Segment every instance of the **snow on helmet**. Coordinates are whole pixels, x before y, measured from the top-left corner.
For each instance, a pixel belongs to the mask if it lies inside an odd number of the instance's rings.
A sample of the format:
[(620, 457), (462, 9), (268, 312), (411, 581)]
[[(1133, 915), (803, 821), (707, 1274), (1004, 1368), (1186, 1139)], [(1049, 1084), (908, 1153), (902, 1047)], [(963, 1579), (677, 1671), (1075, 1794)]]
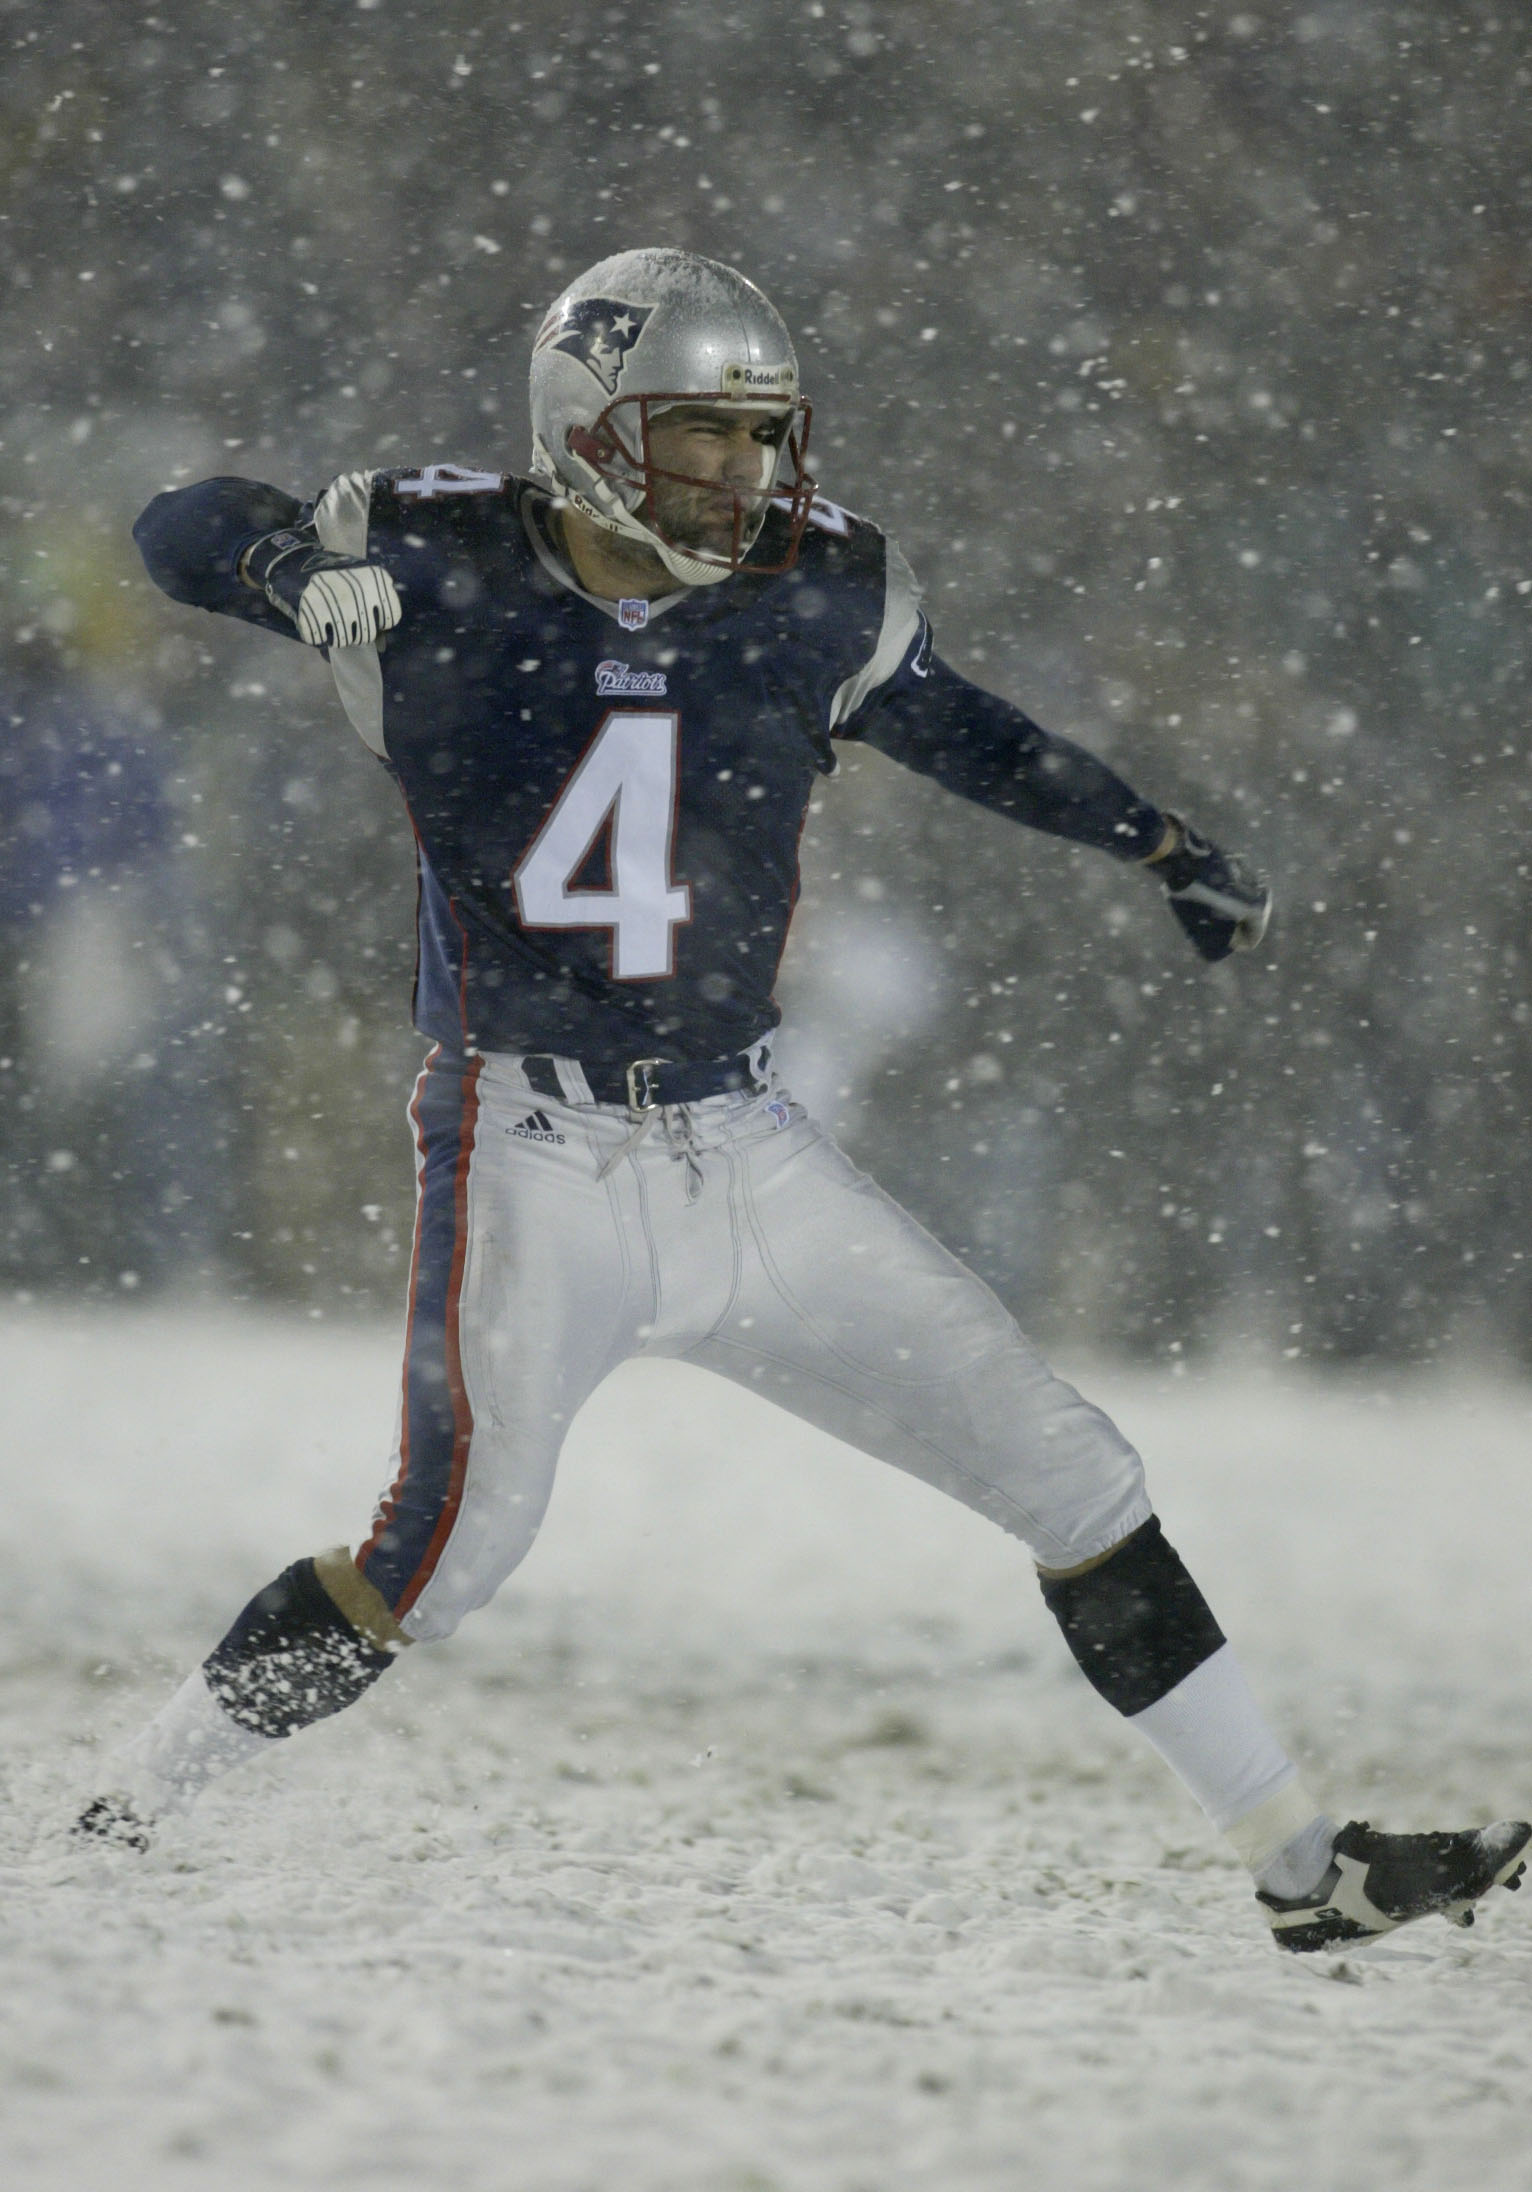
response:
[[(676, 578), (688, 586), (715, 582), (739, 572), (774, 499), (788, 519), (789, 546), (774, 564), (749, 566), (764, 573), (786, 570), (794, 561), (815, 488), (804, 467), (811, 407), (800, 398), (796, 357), (785, 323), (760, 290), (732, 268), (676, 248), (629, 250), (602, 261), (577, 278), (552, 305), (535, 339), (530, 378), (533, 469), (585, 517), (612, 533), (648, 546)], [(717, 488), (719, 484), (664, 470), (650, 456), (650, 425), (656, 415), (679, 402), (750, 411), (782, 420), (781, 444), (763, 444), (761, 485), (755, 491), (733, 489), (733, 541), (728, 555), (671, 539), (661, 525), (654, 492), (656, 481)]]

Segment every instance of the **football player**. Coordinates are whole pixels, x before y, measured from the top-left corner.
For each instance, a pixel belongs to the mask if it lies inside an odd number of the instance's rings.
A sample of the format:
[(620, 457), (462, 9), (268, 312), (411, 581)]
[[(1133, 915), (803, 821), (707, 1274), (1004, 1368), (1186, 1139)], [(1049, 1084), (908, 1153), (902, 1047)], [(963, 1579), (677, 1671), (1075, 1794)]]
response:
[(844, 743), (867, 744), (970, 801), (1143, 870), (1205, 960), (1257, 944), (1267, 923), (1268, 890), (1251, 868), (939, 658), (906, 562), (877, 527), (820, 498), (806, 465), (810, 418), (788, 329), (759, 290), (733, 270), (678, 250), (632, 250), (594, 266), (554, 303), (534, 340), (530, 478), (432, 466), (344, 475), (308, 505), (274, 487), (227, 477), (157, 496), (136, 527), (149, 572), (171, 597), (321, 649), (353, 726), (399, 786), (415, 834), (420, 882), (416, 1024), (432, 1044), (412, 1100), (419, 1188), (397, 1450), (366, 1540), (297, 1560), (260, 1593), (124, 1756), (80, 1828), (136, 1845), (218, 1773), (355, 1701), (414, 1643), (446, 1637), (505, 1580), (534, 1542), (570, 1419), (608, 1371), (635, 1354), (675, 1356), (735, 1381), (983, 1512), (1030, 1548), (1046, 1600), (1089, 1681), (1168, 1761), (1247, 1865), (1278, 1941), (1291, 1950), (1365, 1937), (1434, 1911), (1468, 1924), (1478, 1897), (1518, 1878), (1532, 1825), (1414, 1836), (1334, 1824), (1309, 1795), (1259, 1711), (1219, 1625), (1151, 1508), (1138, 1455), (1112, 1423), (1052, 1372), (990, 1292), (852, 1165), (795, 1102), (773, 1068), (774, 981), (798, 885), (798, 842), (811, 796)]

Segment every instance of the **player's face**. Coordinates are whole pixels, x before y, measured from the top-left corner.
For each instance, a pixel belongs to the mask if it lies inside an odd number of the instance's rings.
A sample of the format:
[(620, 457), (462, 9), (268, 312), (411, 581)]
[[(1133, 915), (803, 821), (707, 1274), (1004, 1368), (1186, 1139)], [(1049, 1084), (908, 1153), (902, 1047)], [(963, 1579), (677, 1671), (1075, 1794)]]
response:
[(693, 485), (662, 479), (654, 481), (655, 510), (661, 532), (675, 544), (728, 557), (733, 547), (736, 494), (746, 502), (746, 540), (756, 532), (774, 481), (778, 454), (789, 430), (790, 413), (761, 414), (734, 406), (677, 405), (650, 420), (649, 443), (652, 465), (660, 472), (684, 475)]

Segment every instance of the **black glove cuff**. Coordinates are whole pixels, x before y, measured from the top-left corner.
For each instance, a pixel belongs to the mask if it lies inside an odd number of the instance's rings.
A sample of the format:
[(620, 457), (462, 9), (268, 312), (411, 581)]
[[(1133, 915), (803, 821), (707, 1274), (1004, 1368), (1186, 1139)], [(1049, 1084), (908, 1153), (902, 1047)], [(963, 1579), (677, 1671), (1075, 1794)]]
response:
[(240, 553), (237, 566), (248, 583), (264, 593), (273, 606), (296, 619), (298, 602), (313, 568), (311, 559), (330, 561), (312, 528), (284, 528), (255, 538)]

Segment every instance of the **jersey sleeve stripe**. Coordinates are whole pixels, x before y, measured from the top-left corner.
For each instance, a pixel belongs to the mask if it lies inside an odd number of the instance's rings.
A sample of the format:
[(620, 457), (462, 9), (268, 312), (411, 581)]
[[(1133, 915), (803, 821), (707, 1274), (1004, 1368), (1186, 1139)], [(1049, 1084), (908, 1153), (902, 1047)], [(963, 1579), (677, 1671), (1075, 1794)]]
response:
[(832, 731), (857, 711), (871, 693), (895, 674), (921, 626), (921, 588), (897, 544), (886, 539), (885, 597), (883, 618), (876, 647), (865, 665), (837, 689), (831, 704), (829, 726)]
[[(341, 644), (331, 648), (330, 668), (342, 706), (358, 735), (376, 756), (385, 757), (382, 674), (376, 639), (368, 637), (353, 647)], [(372, 490), (376, 471), (360, 471), (339, 475), (316, 503), (313, 523), (322, 545), (334, 553), (364, 558), (368, 551)]]
[(372, 471), (359, 471), (339, 475), (316, 502), (313, 523), (322, 545), (333, 553), (362, 558), (367, 554), (372, 484), (376, 474)]

